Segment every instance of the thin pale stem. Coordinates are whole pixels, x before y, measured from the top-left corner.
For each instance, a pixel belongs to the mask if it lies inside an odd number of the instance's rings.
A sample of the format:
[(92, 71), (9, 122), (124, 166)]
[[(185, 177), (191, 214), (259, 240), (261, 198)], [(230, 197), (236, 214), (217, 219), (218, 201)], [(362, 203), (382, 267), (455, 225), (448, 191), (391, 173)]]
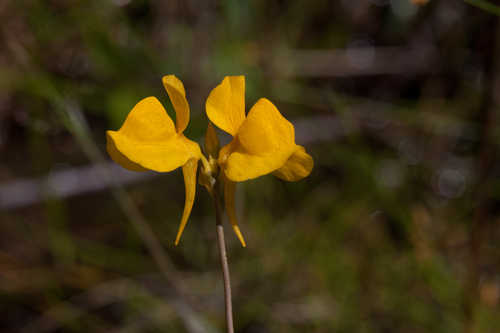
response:
[(224, 287), (225, 297), (225, 307), (226, 329), (227, 333), (234, 333), (233, 321), (231, 288), (229, 268), (224, 235), (224, 231), (222, 223), (222, 210), (218, 196), (217, 189), (215, 189), (213, 198), (216, 212), (216, 225), (218, 242), (218, 246), (221, 263), (223, 274)]

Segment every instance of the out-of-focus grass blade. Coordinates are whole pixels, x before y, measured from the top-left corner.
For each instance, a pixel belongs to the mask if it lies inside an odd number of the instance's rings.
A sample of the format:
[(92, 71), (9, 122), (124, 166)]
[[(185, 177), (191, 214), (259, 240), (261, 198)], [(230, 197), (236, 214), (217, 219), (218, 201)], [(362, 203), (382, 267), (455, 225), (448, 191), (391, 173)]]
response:
[(463, 0), (467, 3), (471, 5), (479, 8), (490, 13), (495, 15), (500, 16), (500, 6), (494, 4), (488, 1), (482, 0)]

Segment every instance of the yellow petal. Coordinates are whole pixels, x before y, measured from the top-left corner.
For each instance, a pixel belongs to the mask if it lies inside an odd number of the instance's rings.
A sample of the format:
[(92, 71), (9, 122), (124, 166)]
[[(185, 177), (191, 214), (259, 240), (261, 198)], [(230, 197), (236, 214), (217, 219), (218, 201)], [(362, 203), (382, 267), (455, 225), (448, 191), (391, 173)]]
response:
[(274, 175), (284, 180), (289, 181), (297, 181), (307, 176), (311, 173), (314, 163), (312, 157), (305, 151), (304, 147), (297, 145), (297, 150), (291, 155), (283, 167), (273, 172), (273, 176)]
[(212, 90), (206, 102), (206, 112), (209, 119), (218, 127), (231, 135), (235, 136), (238, 130), (245, 119), (245, 76), (226, 76), (220, 84)]
[(218, 157), (219, 145), (219, 140), (217, 134), (213, 125), (209, 121), (207, 128), (205, 136), (205, 150), (209, 157), (210, 156), (211, 156), (216, 159)]
[(118, 163), (126, 168), (133, 170), (143, 168), (163, 172), (171, 171), (185, 164), (189, 158), (200, 156), (201, 152), (198, 144), (186, 138), (181, 134), (177, 134), (172, 121), (159, 101), (154, 97), (149, 97), (140, 101), (131, 111), (119, 131), (107, 131), (108, 149), (112, 158)]
[(182, 135), (177, 135), (169, 140), (157, 142), (147, 142), (134, 140), (118, 132), (108, 130), (107, 135), (108, 140), (113, 140), (112, 144), (116, 147), (117, 150), (129, 160), (137, 164), (146, 169), (153, 170), (159, 172), (169, 172), (185, 164), (191, 158), (199, 158), (201, 152), (198, 144), (186, 138)]
[(196, 187), (196, 176), (198, 164), (198, 160), (193, 158), (188, 161), (182, 168), (184, 178), (185, 186), (185, 204), (183, 213), (181, 221), (175, 241), (175, 245), (178, 245), (179, 242), (184, 229), (186, 225), (192, 209), (195, 197)]
[(219, 150), (218, 163), (220, 166), (225, 167), (225, 165), (230, 154), (234, 152), (240, 145), (238, 138), (237, 137), (232, 140), (226, 145), (224, 146)]
[(185, 138), (182, 134), (177, 134), (172, 121), (159, 101), (154, 97), (149, 97), (140, 101), (131, 111), (119, 131), (107, 131), (108, 149), (112, 158), (118, 163), (126, 168), (133, 170), (143, 168), (163, 172), (171, 171), (185, 164), (189, 158), (200, 156), (201, 152), (198, 144)]
[(225, 206), (227, 214), (228, 214), (229, 220), (236, 235), (240, 241), (243, 247), (246, 247), (246, 244), (242, 234), (238, 226), (236, 215), (235, 206), (235, 183), (226, 178), (224, 180), (224, 192)]
[(135, 163), (130, 160), (124, 155), (119, 152), (115, 145), (113, 140), (109, 138), (111, 137), (107, 133), (107, 146), (106, 146), (108, 154), (109, 154), (113, 161), (117, 163), (126, 169), (133, 171), (146, 171), (148, 170), (144, 168), (139, 165), (140, 164)]
[(239, 130), (238, 137), (243, 147), (250, 153), (256, 154), (273, 153), (289, 149), (294, 146), (294, 127), (289, 121), (285, 119), (274, 105), (268, 99), (260, 98), (250, 111), (247, 118)]
[(171, 119), (162, 105), (156, 97), (147, 97), (137, 103), (128, 115), (124, 123), (118, 132), (136, 141), (158, 141), (167, 140), (176, 135), (175, 128)]
[[(296, 149), (293, 125), (282, 116), (274, 105), (268, 99), (260, 99), (251, 109), (246, 119), (240, 128), (237, 136), (230, 145), (234, 147), (233, 151), (229, 154), (225, 163), (225, 174), (230, 180), (237, 181), (242, 181), (258, 177), (272, 172), (282, 167)], [(227, 149), (220, 150), (225, 153)]]
[(176, 128), (178, 133), (182, 133), (188, 125), (190, 117), (190, 109), (185, 94), (185, 90), (182, 82), (174, 75), (167, 75), (162, 78), (163, 84), (169, 96), (176, 113)]

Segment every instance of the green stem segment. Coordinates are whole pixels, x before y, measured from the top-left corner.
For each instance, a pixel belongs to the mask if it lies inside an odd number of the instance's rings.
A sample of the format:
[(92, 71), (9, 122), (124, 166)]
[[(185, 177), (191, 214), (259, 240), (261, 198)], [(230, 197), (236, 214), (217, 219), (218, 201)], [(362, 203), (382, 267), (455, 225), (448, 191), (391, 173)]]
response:
[(224, 287), (225, 297), (225, 306), (226, 328), (227, 333), (234, 333), (233, 321), (231, 288), (228, 262), (224, 235), (224, 231), (222, 223), (222, 210), (217, 191), (215, 187), (213, 196), (216, 214), (216, 226), (219, 252), (223, 274)]

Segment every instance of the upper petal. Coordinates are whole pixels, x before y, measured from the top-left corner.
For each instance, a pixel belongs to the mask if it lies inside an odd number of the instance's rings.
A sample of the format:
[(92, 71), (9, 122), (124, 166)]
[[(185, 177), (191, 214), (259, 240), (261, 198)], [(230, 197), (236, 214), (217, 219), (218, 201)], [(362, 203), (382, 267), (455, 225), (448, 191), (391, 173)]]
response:
[[(126, 169), (133, 171), (148, 171), (145, 168), (129, 159), (118, 150), (114, 142), (115, 141), (111, 139), (112, 133), (107, 133), (107, 146), (106, 144), (107, 151), (113, 161), (117, 163)], [(113, 131), (108, 131), (109, 132)]]
[(156, 97), (147, 97), (137, 103), (128, 115), (119, 132), (132, 140), (144, 142), (155, 142), (167, 140), (176, 135), (174, 124), (162, 105)]
[(176, 113), (176, 128), (178, 133), (182, 133), (188, 125), (190, 117), (190, 109), (185, 94), (185, 90), (182, 82), (174, 75), (167, 75), (162, 78), (162, 82), (168, 94), (172, 104)]
[[(136, 140), (118, 131), (107, 131), (107, 140), (112, 142), (108, 144), (116, 147), (116, 151), (126, 159), (143, 168), (160, 172), (169, 172), (183, 165), (191, 158), (199, 158), (201, 151), (198, 144), (188, 139), (181, 134), (164, 141), (149, 142)], [(113, 158), (112, 154), (113, 160), (123, 166), (130, 169), (129, 165), (124, 164), (120, 158)]]
[(220, 84), (212, 90), (206, 102), (206, 112), (209, 119), (218, 127), (231, 135), (235, 136), (238, 130), (245, 119), (245, 76), (226, 76)]
[(107, 131), (107, 143), (108, 151), (113, 159), (127, 169), (139, 171), (147, 169), (163, 172), (170, 171), (184, 165), (189, 158), (198, 157), (201, 153), (198, 144), (185, 138), (182, 134), (177, 134), (172, 121), (159, 101), (154, 97), (149, 97), (140, 101), (131, 111), (119, 131)]
[(297, 148), (293, 154), (289, 158), (283, 166), (277, 170), (272, 174), (284, 180), (289, 181), (297, 181), (303, 178), (308, 176), (311, 172), (314, 164), (312, 157), (306, 152), (304, 147), (297, 145)]

